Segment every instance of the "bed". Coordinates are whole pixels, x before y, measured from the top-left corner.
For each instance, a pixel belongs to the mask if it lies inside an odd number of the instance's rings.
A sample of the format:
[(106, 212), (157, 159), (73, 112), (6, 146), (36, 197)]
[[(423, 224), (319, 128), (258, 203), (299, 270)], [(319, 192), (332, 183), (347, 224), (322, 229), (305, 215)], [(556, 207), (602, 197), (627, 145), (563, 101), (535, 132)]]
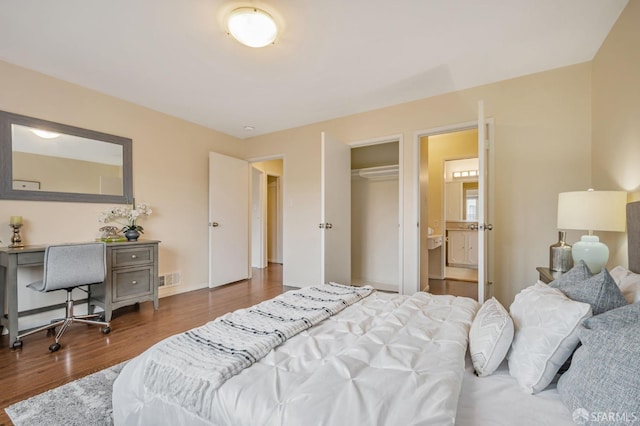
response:
[[(534, 383), (527, 383), (529, 371), (517, 362), (518, 356), (529, 360), (532, 349), (526, 344), (527, 324), (520, 317), (529, 313), (532, 297), (553, 297), (556, 302), (548, 303), (548, 313), (534, 315), (558, 323), (557, 312), (574, 311), (571, 335), (564, 336), (560, 346), (573, 339), (565, 351), (572, 354), (588, 319), (597, 328), (592, 306), (565, 297), (559, 289), (537, 283), (519, 294), (506, 317), (515, 325), (515, 337), (508, 341), (509, 357), (495, 356), (497, 349), (487, 356), (478, 358), (478, 344), (469, 351), (469, 341), (481, 316), (494, 329), (496, 314), (468, 298), (417, 293), (411, 296), (394, 295), (360, 289), (332, 284), (286, 293), (272, 300), (218, 319), (218, 329), (195, 329), (162, 341), (128, 363), (113, 385), (113, 421), (117, 425), (173, 424), (204, 425), (393, 424), (412, 425), (571, 425), (588, 423), (601, 414), (618, 416), (619, 422), (633, 420), (640, 410), (631, 411), (627, 402), (625, 411), (612, 413), (603, 408), (588, 412), (573, 407), (581, 399), (565, 389), (579, 387), (573, 365), (558, 381), (557, 369), (565, 360), (546, 360), (556, 371), (544, 371), (545, 381), (536, 376)], [(628, 208), (629, 268), (617, 271), (617, 281), (640, 278), (640, 203), (630, 203)], [(228, 337), (229, 326), (232, 334), (249, 332), (259, 335), (255, 344)], [(573, 353), (583, 366), (589, 344)], [(632, 379), (629, 395), (635, 399), (640, 383)], [(536, 323), (535, 330), (555, 327)], [(640, 281), (631, 286), (640, 296)], [(228, 348), (247, 347), (230, 355)], [(491, 367), (491, 372), (477, 368), (479, 360), (483, 367)], [(198, 341), (203, 345), (192, 347), (187, 341)], [(290, 328), (282, 326), (283, 321), (294, 322)], [(220, 360), (210, 361), (212, 350)], [(225, 357), (239, 359), (227, 364)], [(552, 357), (561, 351), (554, 347)]]

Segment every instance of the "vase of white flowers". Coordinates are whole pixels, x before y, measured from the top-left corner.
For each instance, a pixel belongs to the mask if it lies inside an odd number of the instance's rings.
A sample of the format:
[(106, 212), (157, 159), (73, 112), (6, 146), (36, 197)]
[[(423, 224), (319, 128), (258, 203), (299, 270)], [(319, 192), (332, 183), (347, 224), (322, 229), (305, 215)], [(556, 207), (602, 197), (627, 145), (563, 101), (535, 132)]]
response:
[(143, 232), (143, 227), (138, 224), (138, 220), (145, 216), (149, 216), (152, 212), (147, 203), (140, 203), (136, 204), (135, 199), (132, 206), (119, 207), (115, 207), (100, 214), (99, 221), (102, 223), (108, 223), (113, 222), (122, 226), (121, 232), (123, 232), (128, 241), (136, 241)]

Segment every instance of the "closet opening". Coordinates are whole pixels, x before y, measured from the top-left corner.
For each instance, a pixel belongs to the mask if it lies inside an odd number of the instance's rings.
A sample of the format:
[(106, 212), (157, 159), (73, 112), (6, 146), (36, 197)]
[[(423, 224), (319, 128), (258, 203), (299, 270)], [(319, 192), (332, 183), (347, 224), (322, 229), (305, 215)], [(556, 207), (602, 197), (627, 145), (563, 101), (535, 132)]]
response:
[(351, 146), (351, 167), (352, 171), (351, 188), (351, 273), (353, 285), (370, 285), (381, 291), (400, 292), (400, 258), (399, 254), (400, 242), (400, 193), (399, 162), (400, 142), (396, 140), (362, 146)]

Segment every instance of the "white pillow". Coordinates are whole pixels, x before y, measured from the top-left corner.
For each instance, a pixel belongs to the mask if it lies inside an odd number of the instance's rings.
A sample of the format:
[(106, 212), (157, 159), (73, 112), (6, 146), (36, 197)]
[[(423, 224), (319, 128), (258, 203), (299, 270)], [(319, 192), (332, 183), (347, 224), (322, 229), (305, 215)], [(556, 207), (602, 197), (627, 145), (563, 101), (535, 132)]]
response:
[(617, 266), (610, 271), (610, 274), (618, 286), (627, 301), (632, 304), (640, 301), (640, 275), (630, 271), (626, 268), (622, 266)]
[(540, 392), (550, 384), (558, 370), (573, 352), (579, 342), (577, 331), (583, 320), (592, 316), (592, 310), (589, 304), (571, 300), (559, 290), (539, 282), (517, 294), (510, 308), (510, 312), (515, 328), (515, 334), (508, 358), (510, 375), (516, 378), (520, 386), (529, 394)]
[(504, 359), (511, 345), (514, 334), (514, 329), (513, 322), (507, 310), (493, 297), (484, 303), (476, 315), (471, 327), (469, 337), (469, 344), (472, 361), (475, 370), (478, 376), (489, 376), (495, 371)]

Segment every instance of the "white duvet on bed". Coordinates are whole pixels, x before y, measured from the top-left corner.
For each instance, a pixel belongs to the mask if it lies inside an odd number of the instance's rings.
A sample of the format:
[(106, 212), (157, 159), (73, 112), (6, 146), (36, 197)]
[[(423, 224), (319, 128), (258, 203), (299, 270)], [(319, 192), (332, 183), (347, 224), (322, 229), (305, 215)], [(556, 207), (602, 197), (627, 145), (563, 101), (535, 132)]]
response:
[(509, 375), (509, 370), (506, 359), (491, 376), (479, 377), (475, 375), (470, 356), (467, 354), (467, 364), (458, 406), (456, 421), (456, 426), (489, 426), (493, 425), (544, 426), (575, 426), (576, 424), (572, 419), (572, 415), (562, 401), (556, 387), (555, 381), (546, 389), (534, 395), (528, 394), (521, 389), (516, 379)]
[(468, 332), (478, 306), (472, 299), (418, 293), (412, 297), (376, 293), (308, 330), (297, 335), (248, 368), (231, 378), (217, 390), (213, 402), (212, 418), (205, 419), (194, 414), (193, 410), (167, 402), (163, 396), (146, 391), (141, 380), (145, 358), (145, 353), (129, 362), (115, 382), (113, 394), (114, 419), (115, 425), (210, 425), (289, 425), (312, 424), (339, 425), (406, 425), (419, 424), (450, 425), (454, 424), (464, 369)]

